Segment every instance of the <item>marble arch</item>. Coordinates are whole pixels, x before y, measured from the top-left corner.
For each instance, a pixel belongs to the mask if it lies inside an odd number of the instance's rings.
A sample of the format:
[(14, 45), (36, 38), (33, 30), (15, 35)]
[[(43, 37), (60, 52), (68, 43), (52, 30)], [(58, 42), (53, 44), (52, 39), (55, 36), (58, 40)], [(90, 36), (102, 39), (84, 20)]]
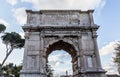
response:
[(98, 30), (99, 26), (94, 23), (93, 16), (93, 10), (84, 11), (78, 10), (42, 10), (38, 11), (26, 10), (27, 16), (27, 24), (26, 24), (22, 27), (25, 33), (25, 48), (24, 53), (23, 66), (21, 71), (20, 72), (20, 77), (47, 77), (46, 66), (47, 62), (47, 58), (50, 53), (54, 50), (64, 49), (65, 50), (72, 56), (73, 76), (74, 77), (106, 77), (105, 74), (105, 70), (103, 69), (102, 68), (99, 53), (97, 42), (97, 36), (98, 36), (96, 31)]
[(73, 46), (74, 45), (72, 45), (68, 43), (63, 41), (64, 40), (59, 40), (59, 41), (54, 43), (48, 46), (50, 47), (47, 48), (46, 55), (49, 55), (52, 51), (57, 50), (61, 50), (62, 49), (69, 53), (71, 56), (71, 57), (75, 57), (77, 52)]

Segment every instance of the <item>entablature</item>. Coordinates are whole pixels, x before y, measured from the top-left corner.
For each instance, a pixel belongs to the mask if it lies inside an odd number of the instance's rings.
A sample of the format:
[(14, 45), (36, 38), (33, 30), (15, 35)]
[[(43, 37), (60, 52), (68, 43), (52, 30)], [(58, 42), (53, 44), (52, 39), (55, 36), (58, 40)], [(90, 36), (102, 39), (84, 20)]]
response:
[(88, 31), (86, 30), (90, 31), (88, 30), (93, 31), (98, 31), (96, 30), (100, 27), (98, 25), (92, 26), (36, 26), (28, 25), (26, 26), (27, 25), (23, 26), (22, 27), (25, 32), (27, 31), (30, 32), (28, 31), (34, 32), (47, 31), (54, 31), (52, 32), (57, 31)]

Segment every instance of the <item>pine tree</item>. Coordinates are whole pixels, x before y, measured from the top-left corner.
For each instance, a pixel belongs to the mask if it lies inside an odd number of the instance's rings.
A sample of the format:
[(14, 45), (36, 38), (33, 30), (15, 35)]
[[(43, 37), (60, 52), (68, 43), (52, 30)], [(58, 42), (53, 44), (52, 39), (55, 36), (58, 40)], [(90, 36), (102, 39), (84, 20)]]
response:
[(115, 55), (114, 59), (113, 57), (114, 63), (118, 64), (117, 65), (119, 74), (120, 74), (120, 41), (118, 41), (115, 45), (114, 49), (116, 50)]

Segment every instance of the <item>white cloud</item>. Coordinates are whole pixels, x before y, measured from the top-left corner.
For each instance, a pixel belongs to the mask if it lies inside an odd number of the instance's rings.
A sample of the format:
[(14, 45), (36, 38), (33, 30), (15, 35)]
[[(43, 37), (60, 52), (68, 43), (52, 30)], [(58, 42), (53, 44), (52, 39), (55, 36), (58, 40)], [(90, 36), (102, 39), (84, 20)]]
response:
[(7, 27), (9, 27), (10, 24), (6, 21), (2, 19), (0, 19), (0, 24), (3, 24)]
[(17, 4), (17, 0), (7, 0), (8, 3), (12, 5), (13, 5)]
[[(115, 55), (114, 55), (114, 52), (115, 52), (114, 48), (117, 46), (116, 44), (119, 43), (118, 41), (114, 41), (109, 43), (110, 43), (101, 48), (100, 50), (100, 54), (102, 56), (102, 58), (106, 59), (106, 61), (105, 60), (103, 60), (104, 61), (103, 63), (103, 69), (105, 69), (107, 72), (106, 74), (118, 74), (118, 72), (117, 72), (117, 67), (116, 64), (113, 62), (113, 58)], [(108, 56), (110, 56), (108, 57)], [(105, 57), (106, 57), (106, 58)], [(108, 59), (107, 59), (108, 58)]]
[(25, 33), (24, 32), (20, 32), (22, 33), (18, 33), (20, 34), (23, 39), (25, 35)]
[(65, 62), (64, 61), (66, 60), (62, 60), (66, 58), (67, 58), (68, 54), (63, 54), (62, 53), (55, 55), (51, 55), (48, 59), (50, 64), (57, 66), (61, 65), (59, 64), (64, 64)]
[(107, 55), (114, 52), (115, 51), (114, 48), (116, 43), (119, 43), (116, 41), (112, 42), (111, 42), (105, 46), (100, 49), (100, 55), (102, 56)]
[[(56, 70), (54, 72), (54, 74), (60, 75), (64, 75), (66, 72), (67, 71), (70, 73), (68, 74), (72, 74), (72, 67), (71, 58), (69, 54), (62, 50), (58, 50), (60, 51), (54, 52), (53, 53), (49, 55), (48, 59), (50, 66), (51, 64), (52, 69)], [(56, 54), (53, 54), (54, 53)], [(63, 69), (64, 69), (64, 70), (63, 71)]]
[(99, 8), (100, 6), (100, 8), (104, 6), (106, 0), (22, 0), (20, 1), (25, 2), (32, 3), (34, 8), (38, 10), (41, 9), (78, 9), (85, 10)]
[(25, 8), (23, 7), (21, 8), (13, 9), (12, 12), (13, 10), (13, 15), (16, 19), (19, 24), (22, 25), (26, 23), (27, 16), (26, 15)]
[(118, 74), (117, 67), (114, 63), (109, 63), (104, 65), (103, 66), (103, 70), (104, 68), (106, 72), (107, 71), (106, 75), (107, 74)]

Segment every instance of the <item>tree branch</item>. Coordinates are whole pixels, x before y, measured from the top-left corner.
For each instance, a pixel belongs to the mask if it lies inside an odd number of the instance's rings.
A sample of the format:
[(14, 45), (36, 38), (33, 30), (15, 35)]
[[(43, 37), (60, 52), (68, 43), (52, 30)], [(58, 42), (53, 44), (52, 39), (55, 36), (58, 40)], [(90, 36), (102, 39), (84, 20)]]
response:
[(1, 68), (3, 66), (8, 57), (11, 53), (13, 50), (13, 48), (10, 49), (10, 50), (6, 55), (1, 65)]
[(8, 51), (9, 49), (7, 43), (6, 45), (6, 57), (8, 53)]

